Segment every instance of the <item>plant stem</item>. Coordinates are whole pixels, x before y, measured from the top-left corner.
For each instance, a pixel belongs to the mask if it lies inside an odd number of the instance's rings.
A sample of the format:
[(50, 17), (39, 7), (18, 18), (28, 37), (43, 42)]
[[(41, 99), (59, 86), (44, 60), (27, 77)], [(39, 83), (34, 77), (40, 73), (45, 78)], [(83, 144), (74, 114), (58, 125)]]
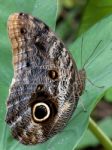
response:
[(89, 120), (89, 126), (88, 127), (90, 130), (97, 138), (104, 147), (106, 150), (112, 150), (112, 142), (111, 141), (105, 134), (98, 126), (91, 117)]

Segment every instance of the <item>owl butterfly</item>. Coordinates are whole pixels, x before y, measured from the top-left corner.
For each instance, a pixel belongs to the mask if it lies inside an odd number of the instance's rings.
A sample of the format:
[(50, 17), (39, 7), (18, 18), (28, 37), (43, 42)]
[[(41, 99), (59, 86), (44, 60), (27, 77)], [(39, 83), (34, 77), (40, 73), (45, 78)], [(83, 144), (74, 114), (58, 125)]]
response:
[(13, 57), (14, 75), (9, 92), (7, 104), (7, 108), (8, 110), (6, 116), (6, 123), (10, 126), (13, 137), (19, 141), (24, 144), (32, 144), (41, 143), (45, 141), (64, 128), (69, 120), (77, 105), (78, 100), (82, 93), (84, 89), (85, 85), (85, 70), (78, 71), (76, 64), (72, 57), (66, 49), (64, 45), (56, 36), (47, 25), (40, 20), (27, 14), (21, 13), (15, 13), (9, 17), (8, 22), (8, 29), (9, 37), (11, 41), (13, 52)]

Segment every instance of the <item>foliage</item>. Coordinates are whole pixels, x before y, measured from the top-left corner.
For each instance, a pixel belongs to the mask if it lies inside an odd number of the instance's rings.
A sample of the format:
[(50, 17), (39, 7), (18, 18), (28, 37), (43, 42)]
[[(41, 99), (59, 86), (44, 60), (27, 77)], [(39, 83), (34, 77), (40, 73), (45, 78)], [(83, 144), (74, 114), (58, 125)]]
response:
[[(96, 146), (98, 143), (99, 145), (99, 143), (98, 139), (94, 136), (90, 130), (86, 130), (83, 140), (82, 139), (79, 145), (78, 144), (78, 149), (79, 149), (89, 146)], [(112, 138), (112, 133), (110, 132), (112, 127), (112, 118), (111, 117), (107, 117), (109, 118), (105, 118), (104, 120), (99, 121), (98, 125), (106, 134), (109, 138)]]

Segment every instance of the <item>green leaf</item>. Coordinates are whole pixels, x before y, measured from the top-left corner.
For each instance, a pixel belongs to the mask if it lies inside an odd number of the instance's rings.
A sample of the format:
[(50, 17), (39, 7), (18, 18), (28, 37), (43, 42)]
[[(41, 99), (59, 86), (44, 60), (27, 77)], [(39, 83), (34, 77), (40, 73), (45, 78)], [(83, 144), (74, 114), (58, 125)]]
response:
[(108, 102), (112, 102), (112, 87), (110, 88), (105, 92), (104, 99), (108, 101)]
[(72, 10), (74, 11), (71, 11), (67, 14), (65, 19), (57, 26), (56, 31), (57, 35), (62, 39), (65, 40), (69, 35), (73, 33), (74, 35), (74, 28), (72, 26), (73, 22), (72, 21), (74, 17), (74, 15), (75, 15), (77, 11), (76, 10)]
[[(11, 51), (11, 46), (9, 42), (7, 31), (7, 20), (10, 14), (17, 12), (23, 12), (31, 14), (36, 17), (38, 17), (45, 22), (54, 30), (55, 28), (57, 12), (57, 0), (47, 0), (43, 2), (42, 0), (34, 0), (30, 1), (24, 0), (14, 0), (16, 1), (10, 0), (8, 1), (6, 0), (2, 1), (1, 0), (0, 9), (0, 53), (0, 149), (3, 150), (12, 150), (16, 144), (17, 145), (18, 145), (18, 149), (20, 150), (24, 149), (25, 146), (21, 145), (23, 144), (17, 144), (17, 141), (14, 140), (10, 134), (9, 128), (7, 127), (5, 123), (6, 104), (6, 99), (8, 94), (8, 90), (11, 80), (13, 76), (12, 60)], [(37, 149), (38, 146), (36, 146), (31, 149)]]
[[(78, 149), (79, 149), (90, 146), (95, 146), (99, 144), (100, 144), (98, 140), (90, 131), (91, 130), (87, 130), (84, 135), (84, 136), (81, 141), (79, 145), (78, 144)], [(112, 132), (110, 132), (112, 127), (112, 117), (109, 117), (102, 120), (103, 121), (98, 122), (98, 125), (109, 138), (112, 138)]]
[(79, 35), (84, 32), (97, 22), (108, 15), (112, 14), (112, 1), (110, 0), (100, 0), (102, 1), (94, 0), (89, 0), (87, 3), (87, 5), (83, 14), (83, 15), (80, 28), (79, 31)]

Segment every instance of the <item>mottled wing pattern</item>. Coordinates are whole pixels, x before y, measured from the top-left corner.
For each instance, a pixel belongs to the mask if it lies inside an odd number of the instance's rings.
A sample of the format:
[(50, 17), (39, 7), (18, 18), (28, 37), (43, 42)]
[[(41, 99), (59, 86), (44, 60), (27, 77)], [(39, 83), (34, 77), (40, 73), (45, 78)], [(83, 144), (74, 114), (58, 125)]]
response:
[(84, 86), (80, 77), (80, 72), (78, 72), (74, 61), (69, 53), (64, 46), (64, 45), (49, 28), (46, 24), (30, 15), (22, 13), (15, 13), (9, 17), (8, 24), (8, 29), (9, 37), (11, 41), (13, 52), (13, 57), (14, 75), (11, 86), (9, 92), (9, 96), (7, 102), (7, 106), (6, 123), (10, 126), (13, 137), (20, 141), (21, 143), (26, 144), (33, 144), (40, 143), (45, 141), (64, 128), (71, 116), (73, 112), (76, 107), (79, 97), (82, 93)]

